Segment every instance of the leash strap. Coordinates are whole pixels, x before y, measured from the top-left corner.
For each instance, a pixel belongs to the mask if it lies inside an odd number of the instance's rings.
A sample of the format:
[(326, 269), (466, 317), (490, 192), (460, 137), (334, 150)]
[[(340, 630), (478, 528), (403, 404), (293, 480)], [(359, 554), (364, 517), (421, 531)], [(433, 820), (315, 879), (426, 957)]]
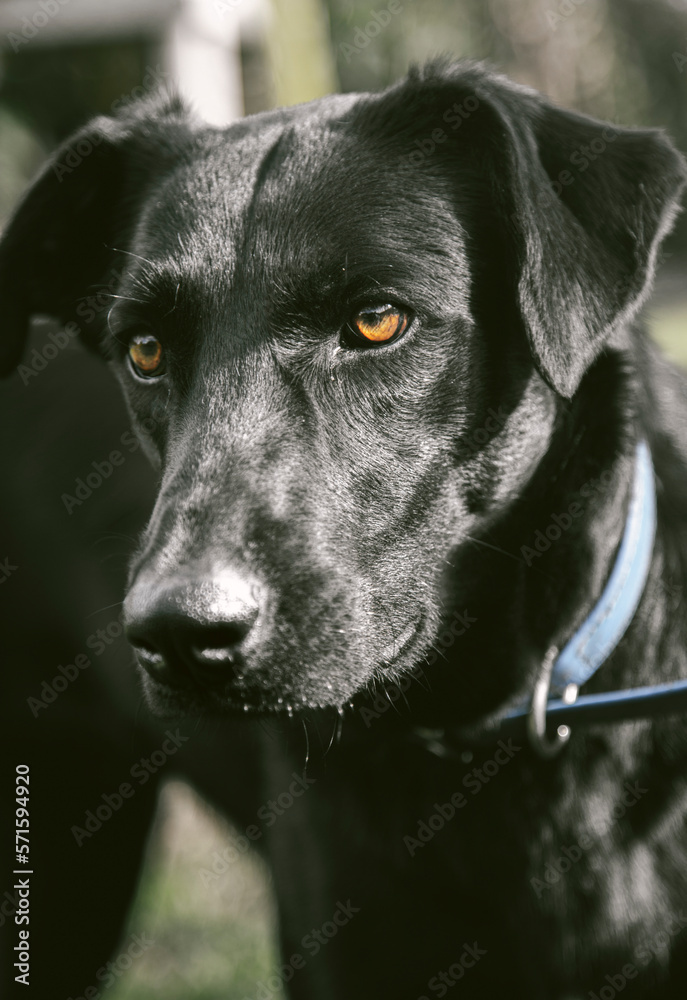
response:
[[(572, 705), (558, 698), (547, 702), (545, 719), (549, 729), (553, 729), (555, 736), (542, 738), (542, 746), (534, 746), (541, 756), (551, 758), (562, 748), (569, 737), (569, 724), (574, 724), (575, 728), (603, 724), (608, 724), (687, 713), (687, 680), (612, 692), (580, 696)], [(531, 708), (526, 705), (479, 734), (415, 728), (413, 739), (438, 758), (461, 760), (461, 751), (479, 744), (490, 745), (502, 738), (510, 737), (524, 739), (532, 736), (529, 725)], [(565, 727), (568, 731), (567, 737), (561, 740), (558, 731)]]
[[(687, 711), (687, 679), (643, 687), (579, 696), (575, 702), (569, 703), (560, 698), (548, 701), (546, 708), (547, 722), (556, 727), (562, 724), (591, 725), (665, 716)], [(513, 711), (501, 722), (499, 728), (505, 731), (520, 730), (530, 711), (529, 705)]]

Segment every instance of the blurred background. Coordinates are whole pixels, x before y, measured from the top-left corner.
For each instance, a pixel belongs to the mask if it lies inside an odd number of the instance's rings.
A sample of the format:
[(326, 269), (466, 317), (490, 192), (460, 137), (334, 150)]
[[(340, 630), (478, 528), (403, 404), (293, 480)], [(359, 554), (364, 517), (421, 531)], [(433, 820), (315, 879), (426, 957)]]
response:
[[(559, 103), (618, 123), (665, 127), (683, 152), (687, 152), (687, 0), (376, 0), (60, 0), (0, 0), (0, 226), (50, 150), (93, 114), (113, 112), (123, 102), (162, 88), (178, 90), (208, 121), (218, 124), (281, 104), (295, 104), (335, 91), (378, 89), (397, 79), (412, 64), (443, 53), (488, 61), (517, 80), (541, 90)], [(155, 943), (132, 960), (125, 937), (115, 968), (114, 984), (102, 992), (108, 1000), (206, 1000), (261, 997), (259, 985), (276, 965), (275, 918), (268, 876), (258, 860), (242, 850), (236, 834), (183, 784), (171, 781), (165, 788), (129, 934), (145, 935)], [(670, 354), (687, 366), (687, 216), (682, 217), (664, 249), (656, 295), (648, 312), (652, 332)]]
[[(206, 120), (219, 124), (281, 104), (295, 104), (335, 91), (378, 89), (399, 78), (410, 64), (443, 53), (489, 61), (517, 80), (532, 85), (560, 103), (618, 123), (659, 126), (668, 130), (683, 151), (687, 151), (687, 0), (378, 0), (116, 0), (0, 0), (0, 224), (47, 153), (90, 115), (114, 111), (124, 101), (162, 88), (178, 89)], [(687, 219), (683, 216), (667, 246), (661, 276), (656, 335), (685, 360), (678, 333), (684, 321), (682, 261), (687, 254)]]

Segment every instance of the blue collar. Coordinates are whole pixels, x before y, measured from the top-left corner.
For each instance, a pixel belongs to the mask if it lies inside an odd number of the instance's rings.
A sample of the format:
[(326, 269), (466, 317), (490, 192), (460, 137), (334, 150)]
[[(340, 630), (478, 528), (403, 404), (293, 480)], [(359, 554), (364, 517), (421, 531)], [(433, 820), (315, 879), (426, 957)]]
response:
[(634, 616), (644, 590), (651, 563), (656, 527), (656, 499), (653, 467), (649, 447), (642, 439), (636, 446), (633, 484), (624, 532), (613, 569), (599, 600), (586, 619), (558, 655), (553, 664), (550, 687), (552, 692), (562, 694), (572, 683), (579, 688), (588, 681), (617, 647)]
[[(573, 706), (579, 710), (578, 689), (589, 680), (617, 647), (634, 616), (645, 588), (651, 564), (656, 528), (656, 498), (653, 466), (647, 441), (641, 440), (636, 444), (633, 482), (624, 532), (611, 574), (598, 601), (584, 621), (560, 652), (554, 647), (549, 650), (542, 665), (529, 708), (520, 706), (506, 716), (506, 721), (527, 713), (527, 729), (533, 746), (542, 756), (549, 757), (557, 753), (570, 737), (568, 725), (559, 725), (554, 740), (547, 738), (547, 716), (552, 706), (551, 693), (561, 695), (562, 706)], [(605, 695), (606, 701), (614, 696)]]
[[(556, 647), (550, 648), (542, 664), (532, 697), (497, 719), (490, 735), (503, 735), (519, 729), (525, 721), (533, 748), (544, 757), (553, 757), (570, 738), (569, 720), (584, 724), (595, 724), (669, 714), (687, 709), (687, 680), (578, 697), (578, 689), (588, 681), (618, 646), (635, 614), (645, 588), (651, 565), (656, 528), (656, 497), (653, 466), (647, 441), (642, 440), (636, 445), (634, 477), (625, 528), (613, 569), (598, 601), (585, 620), (559, 653)], [(432, 752), (444, 757), (453, 755), (444, 740), (446, 731), (416, 730), (414, 735)], [(551, 740), (547, 734), (547, 721), (557, 726), (555, 737)]]

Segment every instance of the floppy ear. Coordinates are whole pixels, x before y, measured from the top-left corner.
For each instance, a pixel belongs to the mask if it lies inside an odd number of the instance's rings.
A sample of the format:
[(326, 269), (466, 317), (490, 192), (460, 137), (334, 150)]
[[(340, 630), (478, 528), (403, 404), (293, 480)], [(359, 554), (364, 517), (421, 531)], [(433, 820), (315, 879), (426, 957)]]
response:
[(112, 264), (113, 247), (125, 248), (147, 188), (177, 158), (182, 136), (189, 133), (184, 107), (175, 99), (157, 100), (130, 105), (120, 117), (99, 117), (77, 132), (57, 151), (26, 194), (1, 236), (0, 248), (0, 375), (8, 375), (20, 360), (30, 318), (34, 313), (44, 313), (66, 321), (73, 318), (78, 299), (92, 292)]
[(487, 76), (477, 86), (474, 92), (498, 114), (499, 132), (498, 147), (506, 182), (500, 193), (513, 245), (519, 309), (537, 368), (550, 386), (567, 399), (573, 396), (583, 375), (603, 349), (614, 329), (634, 316), (651, 287), (658, 248), (677, 215), (679, 198), (687, 177), (684, 159), (659, 131), (621, 128), (559, 109), (532, 93)]

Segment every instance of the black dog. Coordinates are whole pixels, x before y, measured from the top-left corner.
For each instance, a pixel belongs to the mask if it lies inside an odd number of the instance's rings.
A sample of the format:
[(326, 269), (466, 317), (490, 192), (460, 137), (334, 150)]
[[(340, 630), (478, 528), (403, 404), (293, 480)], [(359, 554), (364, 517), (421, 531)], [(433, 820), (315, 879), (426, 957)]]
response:
[[(121, 384), (138, 434), (161, 477), (154, 510), (131, 570), (124, 614), (151, 706), (166, 716), (227, 712), (226, 734), (241, 733), (241, 750), (202, 760), (210, 793), (246, 821), (290, 788), (290, 806), (259, 837), (272, 866), (280, 908), (283, 967), (256, 995), (284, 984), (292, 997), (341, 998), (495, 997), (558, 1000), (590, 996), (679, 997), (687, 981), (686, 728), (683, 715), (580, 726), (554, 758), (540, 718), (533, 746), (501, 720), (536, 691), (546, 697), (552, 660), (593, 610), (616, 563), (644, 441), (654, 461), (658, 514), (650, 568), (641, 574), (638, 607), (582, 693), (608, 692), (687, 677), (683, 597), (687, 571), (687, 398), (684, 379), (661, 358), (634, 319), (652, 283), (659, 243), (671, 225), (686, 174), (681, 158), (661, 133), (612, 127), (559, 109), (481, 68), (436, 65), (379, 94), (339, 96), (245, 120), (221, 131), (195, 123), (178, 103), (134, 105), (117, 119), (96, 119), (59, 152), (20, 206), (0, 245), (3, 369), (17, 366), (30, 313), (45, 313), (78, 325), (84, 339), (103, 353)], [(79, 322), (84, 298), (103, 288), (113, 295), (93, 323)], [(293, 786), (310, 736), (309, 776)], [(265, 729), (243, 722), (244, 714), (272, 720)], [(68, 167), (69, 149), (81, 150), (82, 163)], [(150, 814), (140, 803), (139, 840)], [(326, 752), (334, 717), (339, 741)]]

